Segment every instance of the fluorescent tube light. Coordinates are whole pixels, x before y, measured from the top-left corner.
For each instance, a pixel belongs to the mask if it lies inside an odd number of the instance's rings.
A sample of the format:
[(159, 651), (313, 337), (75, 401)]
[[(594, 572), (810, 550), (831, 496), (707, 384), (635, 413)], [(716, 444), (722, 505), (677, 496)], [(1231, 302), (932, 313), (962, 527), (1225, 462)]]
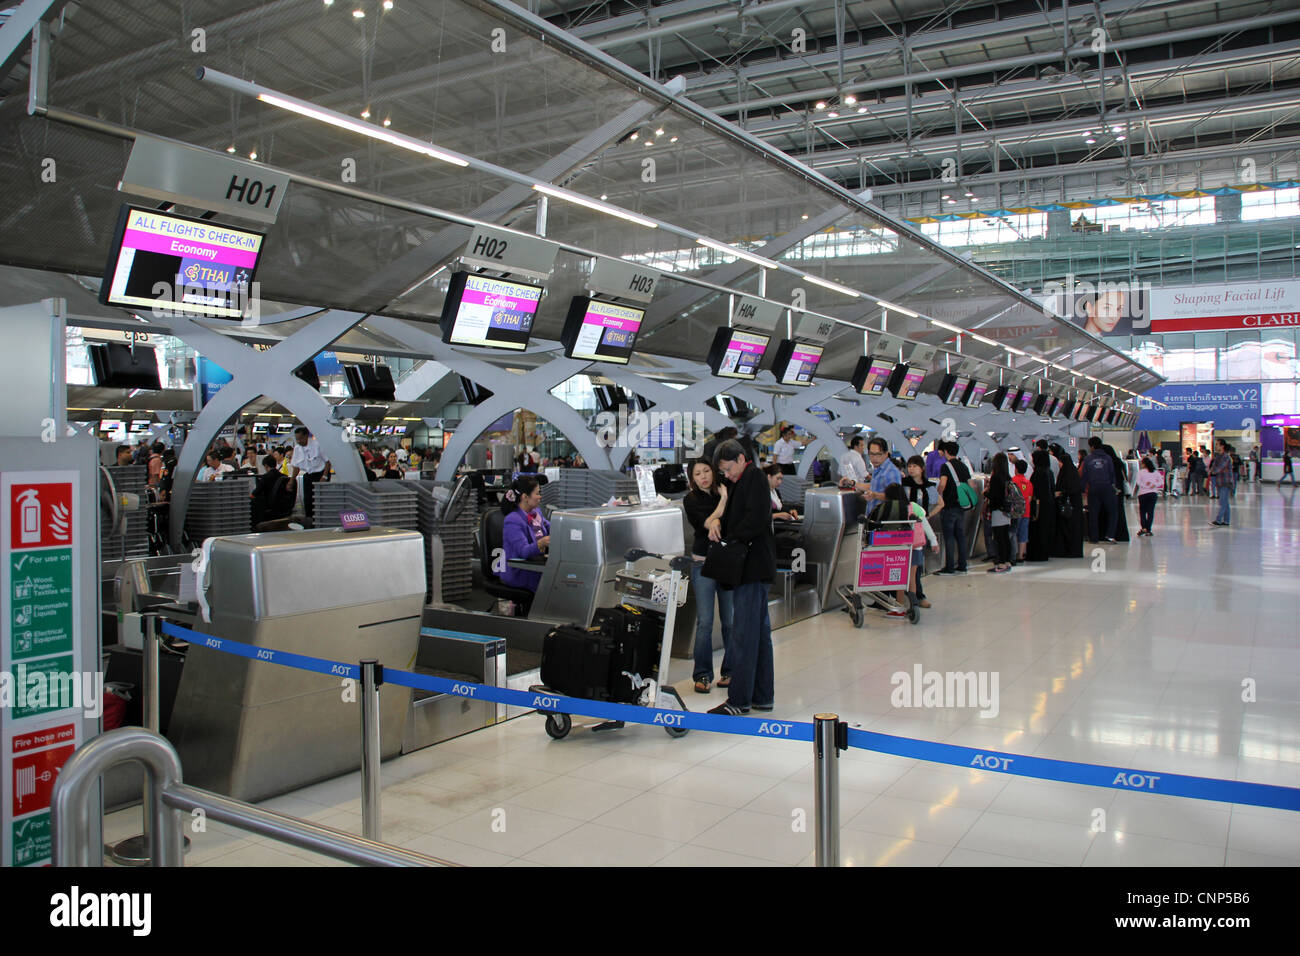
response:
[(877, 299), (877, 303), (883, 308), (898, 312), (905, 315), (915, 318), (922, 318), (919, 314), (911, 310), (886, 301)]
[(620, 208), (580, 194), (548, 185), (540, 184), (534, 184), (532, 188), (546, 195), (573, 203), (650, 228), (656, 228), (657, 224), (653, 221)]
[(721, 252), (735, 256), (768, 269), (774, 269), (778, 267), (776, 263), (763, 257), (738, 249), (730, 245), (704, 237), (697, 237), (697, 243)]
[(260, 101), (343, 129), (406, 149), (461, 167), (470, 166), (467, 160), (411, 137), (400, 134), (376, 125), (355, 120), (340, 114), (275, 94), (261, 92), (256, 95)]
[(804, 273), (803, 277), (813, 283), (851, 297), (860, 297), (862, 293), (829, 280), (810, 274)]

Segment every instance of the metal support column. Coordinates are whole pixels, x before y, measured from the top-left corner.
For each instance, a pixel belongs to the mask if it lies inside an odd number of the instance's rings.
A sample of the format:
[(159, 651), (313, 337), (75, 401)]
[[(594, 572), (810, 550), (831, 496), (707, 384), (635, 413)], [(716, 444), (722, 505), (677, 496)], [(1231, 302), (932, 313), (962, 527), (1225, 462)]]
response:
[(361, 708), (362, 752), (362, 801), (363, 837), (379, 843), (382, 838), (380, 791), (381, 778), (380, 765), (381, 744), (379, 687), (383, 681), (383, 667), (375, 659), (360, 661), (362, 693)]

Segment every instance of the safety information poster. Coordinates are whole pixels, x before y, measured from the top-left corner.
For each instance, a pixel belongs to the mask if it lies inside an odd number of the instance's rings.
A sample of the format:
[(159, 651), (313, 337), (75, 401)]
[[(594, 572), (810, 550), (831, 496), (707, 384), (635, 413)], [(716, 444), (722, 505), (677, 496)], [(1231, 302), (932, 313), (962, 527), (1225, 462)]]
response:
[(7, 866), (39, 866), (51, 862), (50, 797), (59, 770), (80, 743), (83, 710), (97, 707), (98, 682), (85, 680), (77, 625), (81, 598), (76, 587), (80, 571), (77, 506), (80, 475), (77, 471), (55, 472), (6, 472), (0, 475), (0, 589), (4, 594), (0, 656), (0, 759), (4, 779), (0, 861)]

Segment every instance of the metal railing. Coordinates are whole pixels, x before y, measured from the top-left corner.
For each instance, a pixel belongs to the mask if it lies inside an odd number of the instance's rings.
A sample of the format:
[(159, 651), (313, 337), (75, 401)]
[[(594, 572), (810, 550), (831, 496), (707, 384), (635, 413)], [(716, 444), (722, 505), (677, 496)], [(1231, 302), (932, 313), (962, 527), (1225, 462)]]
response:
[(268, 810), (183, 783), (180, 759), (171, 744), (159, 735), (143, 728), (118, 728), (95, 737), (70, 757), (57, 776), (51, 800), (51, 828), (55, 866), (102, 866), (102, 848), (89, 842), (92, 797), (103, 772), (130, 759), (143, 763), (147, 782), (145, 813), (148, 821), (150, 866), (183, 867), (184, 849), (181, 811), (200, 811), (214, 820), (285, 843), (359, 865), (390, 866), (459, 866), (450, 862)]

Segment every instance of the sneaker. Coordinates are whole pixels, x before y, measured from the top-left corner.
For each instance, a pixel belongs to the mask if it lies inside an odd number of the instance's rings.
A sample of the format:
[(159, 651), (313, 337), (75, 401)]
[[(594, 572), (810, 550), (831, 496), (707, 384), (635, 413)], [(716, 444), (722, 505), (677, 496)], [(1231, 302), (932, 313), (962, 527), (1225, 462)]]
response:
[(968, 567), (961, 567), (957, 569), (957, 574), (964, 574), (968, 573)]
[(774, 710), (774, 703), (770, 704), (765, 704), (751, 703), (751, 709), (755, 711), (770, 712)]
[(724, 703), (706, 712), (710, 714), (733, 716), (739, 716), (749, 713), (750, 707), (742, 708), (725, 701)]
[(993, 573), (1006, 573), (1011, 570), (1010, 566), (1003, 566), (1005, 567), (997, 568), (993, 569)]
[(906, 617), (906, 612), (902, 610), (891, 610), (886, 612), (886, 616), (896, 618)]
[(933, 573), (937, 575), (955, 575), (961, 573), (956, 569), (943, 568)]
[(932, 606), (928, 599), (922, 599), (916, 602), (918, 607), (923, 608), (929, 608)]
[(1112, 537), (1105, 539), (1106, 543), (1117, 543), (1117, 539), (1116, 539)]

